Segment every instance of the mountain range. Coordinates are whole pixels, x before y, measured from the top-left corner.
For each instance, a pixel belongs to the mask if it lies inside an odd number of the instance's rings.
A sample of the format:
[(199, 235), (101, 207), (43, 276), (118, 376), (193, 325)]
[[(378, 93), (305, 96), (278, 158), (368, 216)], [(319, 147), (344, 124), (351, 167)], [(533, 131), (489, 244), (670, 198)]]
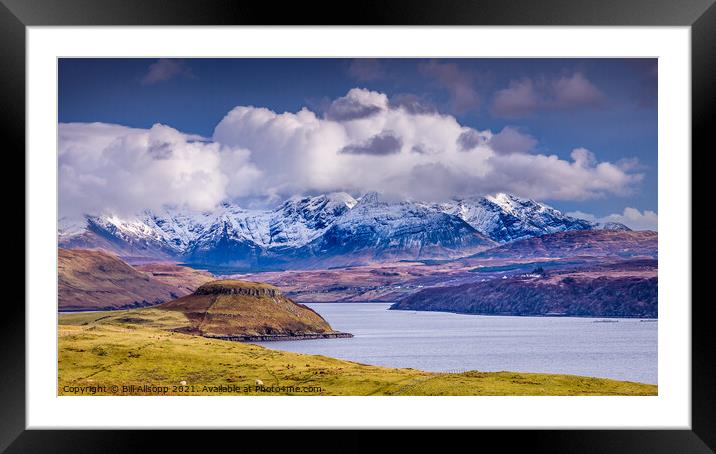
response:
[(134, 216), (96, 215), (60, 219), (58, 229), (60, 247), (109, 250), (134, 263), (162, 259), (175, 260), (193, 264), (231, 267), (237, 269), (272, 269), (346, 266), (384, 261), (463, 257), (516, 241), (558, 232), (585, 230), (629, 230), (625, 225), (614, 223), (603, 225), (568, 216), (542, 203), (502, 193), (491, 196), (469, 198), (438, 203), (411, 201), (386, 201), (378, 193), (368, 193), (357, 199), (346, 193), (341, 192), (314, 196), (292, 197), (271, 210), (249, 210), (232, 203), (223, 203), (215, 211), (201, 212), (167, 208), (156, 211), (145, 211)]

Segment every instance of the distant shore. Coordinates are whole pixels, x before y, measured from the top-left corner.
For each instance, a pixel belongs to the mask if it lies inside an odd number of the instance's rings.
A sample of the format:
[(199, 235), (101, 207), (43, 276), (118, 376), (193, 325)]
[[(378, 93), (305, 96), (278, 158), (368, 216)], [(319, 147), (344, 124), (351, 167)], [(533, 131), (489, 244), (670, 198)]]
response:
[(465, 311), (454, 311), (439, 309), (424, 309), (402, 308), (396, 308), (390, 307), (387, 309), (392, 311), (421, 312), (430, 312), (449, 313), (461, 315), (471, 315), (493, 317), (530, 317), (553, 318), (583, 318), (599, 320), (602, 319), (609, 319), (613, 320), (620, 319), (639, 319), (653, 321), (657, 321), (659, 316), (653, 317), (641, 315), (590, 315), (568, 314), (551, 313), (539, 314), (502, 313), (467, 312)]

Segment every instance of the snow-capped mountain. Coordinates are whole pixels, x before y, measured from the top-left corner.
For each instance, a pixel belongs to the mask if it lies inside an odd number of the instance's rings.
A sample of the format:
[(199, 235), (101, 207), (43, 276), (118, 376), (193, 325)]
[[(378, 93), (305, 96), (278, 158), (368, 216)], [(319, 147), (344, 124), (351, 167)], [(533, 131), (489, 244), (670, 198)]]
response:
[(505, 243), (524, 238), (565, 231), (594, 229), (597, 225), (585, 220), (570, 217), (551, 207), (533, 200), (520, 198), (509, 194), (499, 193), (493, 196), (465, 199), (438, 204), (436, 208), (444, 212), (458, 216), (477, 230), (499, 243)]
[(354, 256), (365, 260), (447, 258), (462, 256), (471, 250), (482, 250), (495, 245), (494, 241), (480, 233), (458, 217), (438, 211), (422, 204), (409, 202), (389, 203), (380, 200), (378, 194), (370, 193), (362, 197), (354, 207), (338, 218), (332, 224), (324, 233), (298, 250), (296, 255), (316, 259), (335, 265), (352, 263)]
[(601, 224), (596, 222), (595, 227), (597, 229), (607, 230), (624, 231), (632, 231), (629, 227), (621, 223), (617, 222), (606, 222)]
[(524, 238), (562, 231), (597, 229), (628, 229), (622, 225), (600, 225), (569, 217), (546, 205), (507, 194), (451, 201), (439, 204), (428, 204), (420, 202), (385, 202), (376, 193), (369, 193), (357, 200), (346, 193), (333, 193), (310, 197), (292, 197), (272, 210), (247, 210), (228, 202), (209, 212), (193, 212), (168, 208), (156, 211), (147, 211), (125, 219), (117, 216), (87, 216), (83, 219), (60, 219), (58, 229), (60, 247), (72, 248), (100, 248), (109, 250), (127, 258), (171, 258), (191, 263), (256, 268), (320, 266), (354, 264), (393, 259), (450, 258), (468, 255), (493, 246)]
[(315, 197), (295, 197), (288, 200), (275, 210), (270, 227), (270, 240), (268, 246), (275, 247), (300, 247), (310, 242), (325, 232), (335, 221), (353, 208), (358, 203), (351, 195), (344, 193), (335, 193), (327, 195), (323, 195)]

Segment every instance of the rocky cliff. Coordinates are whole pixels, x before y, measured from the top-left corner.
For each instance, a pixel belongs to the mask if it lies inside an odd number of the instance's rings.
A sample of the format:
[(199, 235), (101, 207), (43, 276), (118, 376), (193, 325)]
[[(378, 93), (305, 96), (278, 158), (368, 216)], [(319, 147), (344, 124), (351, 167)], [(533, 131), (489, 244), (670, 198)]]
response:
[(191, 324), (183, 332), (216, 338), (247, 341), (254, 341), (342, 337), (350, 337), (350, 334), (336, 332), (320, 315), (306, 306), (294, 302), (283, 295), (278, 288), (267, 284), (236, 280), (218, 280), (202, 285), (192, 294), (158, 306), (157, 309), (182, 312)]

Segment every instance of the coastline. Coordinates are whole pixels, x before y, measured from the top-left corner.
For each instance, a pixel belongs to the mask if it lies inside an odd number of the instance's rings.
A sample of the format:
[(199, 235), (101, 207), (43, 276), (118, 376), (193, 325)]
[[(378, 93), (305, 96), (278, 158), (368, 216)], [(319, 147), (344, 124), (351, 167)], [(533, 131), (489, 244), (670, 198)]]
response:
[(616, 320), (621, 319), (636, 319), (652, 321), (658, 321), (658, 317), (654, 317), (634, 315), (588, 315), (566, 314), (558, 314), (554, 313), (544, 314), (529, 314), (507, 313), (494, 313), (468, 312), (441, 310), (402, 308), (396, 308), (390, 307), (386, 310), (394, 311), (447, 313), (461, 315), (470, 315), (496, 317), (528, 317), (551, 318), (581, 318), (604, 319), (612, 319)]
[[(168, 331), (159, 328), (121, 323), (109, 323), (105, 320), (87, 323), (78, 320), (78, 324), (61, 325), (58, 341), (58, 395), (342, 395), (351, 396), (384, 395), (388, 396), (409, 395), (433, 396), (438, 395), (468, 396), (473, 395), (508, 396), (640, 395), (645, 396), (658, 395), (658, 384), (567, 374), (514, 372), (510, 371), (488, 372), (473, 370), (462, 372), (427, 372), (422, 370), (371, 365), (320, 355), (274, 350), (250, 343), (234, 342)], [(257, 380), (267, 384), (267, 390), (259, 389)], [(345, 336), (349, 333), (325, 333), (326, 336)], [(120, 382), (126, 389), (112, 390)], [(156, 375), (157, 367), (163, 371), (160, 377)], [(151, 385), (151, 389), (142, 389), (142, 385)]]
[(212, 339), (225, 340), (239, 342), (259, 342), (282, 341), (295, 341), (304, 340), (323, 339), (346, 338), (350, 338), (354, 337), (352, 333), (338, 332), (333, 332), (331, 333), (308, 333), (296, 335), (276, 334), (278, 335), (253, 335), (231, 336), (209, 336), (207, 335), (201, 336)]

